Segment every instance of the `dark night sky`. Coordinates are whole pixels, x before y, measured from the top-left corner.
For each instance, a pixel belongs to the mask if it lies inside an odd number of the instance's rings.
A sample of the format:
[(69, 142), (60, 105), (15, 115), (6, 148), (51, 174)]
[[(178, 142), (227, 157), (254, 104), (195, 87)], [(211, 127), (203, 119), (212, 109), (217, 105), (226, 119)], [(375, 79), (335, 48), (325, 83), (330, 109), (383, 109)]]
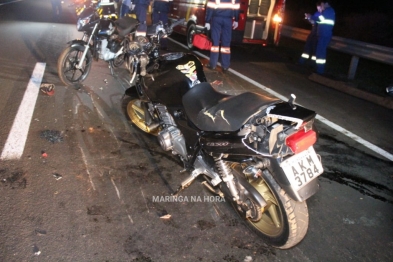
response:
[[(343, 15), (353, 13), (362, 13), (379, 12), (388, 14), (393, 15), (393, 9), (391, 0), (373, 0), (369, 1), (353, 0), (332, 0), (332, 5), (338, 15)], [(315, 10), (315, 6), (317, 1), (313, 0), (286, 0), (286, 9), (290, 10), (309, 9), (311, 13), (311, 11)]]
[[(331, 5), (335, 10), (336, 14), (336, 23), (333, 32), (334, 35), (375, 44), (393, 47), (393, 9), (391, 0), (373, 0), (369, 1), (353, 0), (332, 0)], [(310, 29), (310, 25), (304, 19), (304, 13), (315, 13), (317, 0), (286, 0), (286, 11), (284, 20), (284, 24), (305, 29)]]

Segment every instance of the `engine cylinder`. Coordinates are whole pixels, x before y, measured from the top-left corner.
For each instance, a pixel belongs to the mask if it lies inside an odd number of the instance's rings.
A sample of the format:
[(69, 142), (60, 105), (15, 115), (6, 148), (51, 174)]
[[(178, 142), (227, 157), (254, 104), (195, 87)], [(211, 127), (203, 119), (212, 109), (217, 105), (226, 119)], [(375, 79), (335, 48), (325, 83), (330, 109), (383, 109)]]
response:
[(167, 151), (172, 150), (174, 154), (178, 154), (185, 159), (187, 159), (187, 153), (185, 141), (184, 137), (180, 130), (178, 128), (174, 126), (170, 126), (161, 131), (158, 135), (158, 139), (160, 144), (163, 149), (163, 150)]

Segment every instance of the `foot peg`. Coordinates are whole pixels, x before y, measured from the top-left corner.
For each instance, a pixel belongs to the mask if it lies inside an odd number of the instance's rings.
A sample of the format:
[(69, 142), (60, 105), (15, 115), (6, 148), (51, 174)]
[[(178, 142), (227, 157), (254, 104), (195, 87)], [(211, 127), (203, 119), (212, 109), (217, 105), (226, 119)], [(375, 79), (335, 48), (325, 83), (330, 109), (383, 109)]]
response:
[(190, 186), (193, 181), (200, 175), (195, 172), (192, 172), (190, 176), (188, 177), (183, 181), (182, 181), (180, 186), (179, 187), (172, 195), (175, 196), (181, 191), (188, 187), (189, 186)]
[(224, 198), (224, 196), (223, 192), (219, 189), (218, 188), (216, 189), (211, 186), (207, 181), (203, 181), (202, 184), (208, 188), (211, 192), (218, 195), (222, 198)]

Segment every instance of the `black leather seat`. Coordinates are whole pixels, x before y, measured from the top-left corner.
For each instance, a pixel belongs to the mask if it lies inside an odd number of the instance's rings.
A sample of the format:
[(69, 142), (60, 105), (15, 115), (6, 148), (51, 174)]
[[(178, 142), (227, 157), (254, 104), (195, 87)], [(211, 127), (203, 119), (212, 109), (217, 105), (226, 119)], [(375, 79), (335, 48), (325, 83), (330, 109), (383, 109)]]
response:
[(218, 92), (208, 83), (204, 82), (195, 86), (184, 95), (182, 99), (182, 102), (189, 120), (197, 127), (201, 130), (206, 131), (218, 131), (231, 132), (239, 130), (243, 124), (245, 124), (250, 117), (259, 112), (263, 108), (281, 101), (260, 94), (249, 92), (234, 96), (228, 95)]

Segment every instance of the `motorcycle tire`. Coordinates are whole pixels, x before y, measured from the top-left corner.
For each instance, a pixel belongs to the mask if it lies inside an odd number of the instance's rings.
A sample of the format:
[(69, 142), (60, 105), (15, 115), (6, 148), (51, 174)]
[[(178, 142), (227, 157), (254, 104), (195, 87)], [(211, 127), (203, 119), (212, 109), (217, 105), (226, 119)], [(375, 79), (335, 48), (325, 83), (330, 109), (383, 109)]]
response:
[[(238, 210), (238, 206), (232, 201), (230, 201), (237, 212), (245, 221), (247, 226), (270, 245), (280, 249), (288, 249), (298, 244), (305, 236), (307, 232), (309, 221), (309, 216), (306, 201), (300, 202), (292, 200), (273, 178), (272, 171), (265, 171), (262, 176), (264, 177), (249, 183), (264, 197), (267, 202), (271, 204), (266, 207), (264, 212), (261, 214), (254, 220), (250, 218), (245, 219), (244, 214)], [(239, 167), (240, 164), (231, 166), (232, 170), (235, 166)], [(239, 171), (233, 170), (235, 172)]]
[(197, 33), (196, 28), (197, 27), (193, 24), (191, 24), (187, 29), (187, 38), (186, 36), (187, 42), (187, 46), (190, 50), (194, 49), (193, 40), (194, 35)]
[(125, 61), (125, 56), (126, 55), (122, 54), (120, 55), (115, 58), (114, 58), (112, 63), (115, 68), (117, 68), (123, 65)]
[(69, 46), (63, 50), (59, 57), (57, 64), (57, 68), (59, 77), (62, 82), (66, 85), (75, 85), (80, 83), (84, 81), (88, 75), (90, 71), (92, 63), (92, 56), (90, 52), (87, 52), (84, 62), (81, 69), (79, 69), (76, 67), (79, 63), (79, 62), (84, 50), (84, 46), (77, 45), (75, 46)]
[(144, 111), (141, 105), (142, 102), (135, 96), (128, 96), (123, 100), (122, 105), (122, 107), (125, 114), (128, 120), (130, 120), (136, 127), (144, 132), (152, 135), (157, 136), (160, 130), (159, 126), (151, 130), (149, 127), (145, 122), (144, 119)]

